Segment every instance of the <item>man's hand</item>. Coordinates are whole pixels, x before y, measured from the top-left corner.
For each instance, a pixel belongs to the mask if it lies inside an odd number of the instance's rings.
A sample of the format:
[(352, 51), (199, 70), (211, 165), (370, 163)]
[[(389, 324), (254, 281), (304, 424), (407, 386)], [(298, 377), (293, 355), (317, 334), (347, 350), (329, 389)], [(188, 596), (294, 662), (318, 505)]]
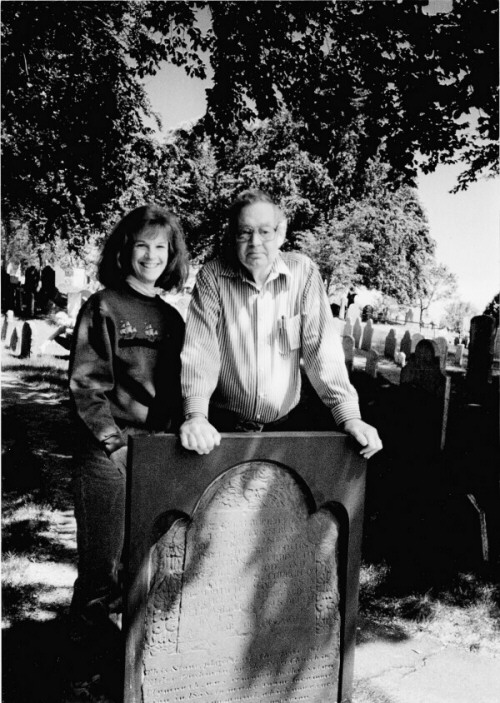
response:
[(382, 449), (382, 443), (379, 437), (377, 430), (373, 427), (360, 419), (353, 419), (345, 422), (343, 428), (343, 430), (353, 436), (363, 447), (360, 453), (364, 458), (368, 459), (381, 449)]
[(183, 447), (189, 450), (195, 451), (199, 454), (207, 454), (211, 452), (215, 446), (219, 446), (221, 441), (221, 437), (218, 431), (209, 422), (203, 415), (192, 416), (183, 423), (180, 429), (180, 439)]

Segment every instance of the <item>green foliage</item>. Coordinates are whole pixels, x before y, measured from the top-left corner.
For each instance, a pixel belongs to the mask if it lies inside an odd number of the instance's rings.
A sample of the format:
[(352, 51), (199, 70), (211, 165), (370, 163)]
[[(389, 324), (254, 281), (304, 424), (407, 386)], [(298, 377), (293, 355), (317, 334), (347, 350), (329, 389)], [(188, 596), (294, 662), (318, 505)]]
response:
[(5, 217), (27, 220), (38, 242), (51, 241), (56, 235), (69, 241), (69, 247), (78, 248), (93, 229), (101, 227), (113, 214), (121, 195), (133, 185), (147, 152), (152, 129), (145, 127), (144, 117), (151, 116), (151, 108), (140, 78), (155, 71), (161, 60), (170, 60), (179, 65), (186, 65), (192, 75), (205, 76), (201, 52), (207, 47), (195, 22), (196, 3), (75, 2), (4, 2), (2, 9), (2, 67), (4, 88), (2, 94), (3, 138), (2, 200)]
[(337, 185), (346, 171), (343, 155), (346, 150), (352, 155), (347, 168), (349, 195), (359, 196), (366, 163), (376, 155), (391, 166), (391, 181), (414, 185), (418, 157), (424, 171), (433, 170), (439, 162), (453, 163), (461, 159), (469, 166), (458, 182), (462, 188), (482, 174), (498, 171), (496, 140), (498, 136), (498, 9), (495, 0), (454, 0), (452, 12), (430, 16), (422, 11), (422, 2), (390, 2), (227, 2), (210, 4), (215, 38), (211, 56), (215, 84), (208, 92), (208, 129), (224, 144), (229, 137), (260, 119), (271, 117), (285, 106), (296, 120), (304, 123), (303, 141), (309, 152), (322, 156)]

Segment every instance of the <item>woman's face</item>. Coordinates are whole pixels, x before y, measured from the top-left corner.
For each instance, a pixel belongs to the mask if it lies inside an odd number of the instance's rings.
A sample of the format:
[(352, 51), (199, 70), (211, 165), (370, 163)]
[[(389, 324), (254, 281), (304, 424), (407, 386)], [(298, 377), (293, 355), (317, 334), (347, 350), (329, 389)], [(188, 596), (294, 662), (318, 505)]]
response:
[(133, 275), (143, 284), (153, 289), (156, 282), (164, 271), (168, 263), (169, 253), (169, 245), (167, 231), (163, 228), (151, 227), (143, 230), (135, 236), (131, 257), (131, 267)]

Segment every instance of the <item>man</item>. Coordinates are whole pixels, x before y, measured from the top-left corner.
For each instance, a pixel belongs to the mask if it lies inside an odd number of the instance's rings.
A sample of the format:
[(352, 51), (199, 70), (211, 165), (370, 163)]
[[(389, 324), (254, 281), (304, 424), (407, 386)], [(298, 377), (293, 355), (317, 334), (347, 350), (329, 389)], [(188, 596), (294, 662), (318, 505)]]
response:
[(280, 251), (286, 236), (286, 221), (283, 214), (267, 194), (254, 190), (241, 193), (230, 208), (225, 253), (200, 269), (187, 318), (181, 377), (185, 417), (180, 433), (182, 445), (201, 454), (208, 453), (221, 442), (219, 431), (262, 431), (294, 429), (293, 416), (300, 398), (300, 360), (302, 356), (307, 375), (321, 399), (330, 410), (338, 427), (353, 436), (362, 445), (361, 454), (368, 459), (382, 447), (377, 430), (361, 420), (357, 395), (347, 376), (340, 339), (335, 328), (324, 286), (317, 268), (309, 258), (296, 252), (284, 253)]

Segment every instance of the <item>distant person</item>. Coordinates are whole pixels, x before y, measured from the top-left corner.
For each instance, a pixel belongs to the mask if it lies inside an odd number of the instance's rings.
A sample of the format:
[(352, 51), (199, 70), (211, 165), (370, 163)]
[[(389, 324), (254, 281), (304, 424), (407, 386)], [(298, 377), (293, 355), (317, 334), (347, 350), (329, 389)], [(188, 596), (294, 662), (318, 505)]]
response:
[(184, 321), (179, 313), (159, 297), (160, 289), (169, 290), (182, 286), (187, 276), (187, 256), (181, 224), (173, 214), (155, 205), (146, 205), (132, 210), (117, 225), (105, 243), (98, 270), (98, 279), (106, 288), (91, 295), (80, 311), (74, 332), (69, 371), (70, 394), (77, 420), (77, 440), (74, 454), (75, 472), (74, 482), (75, 512), (77, 524), (78, 570), (70, 612), (71, 640), (79, 644), (91, 643), (98, 638), (103, 627), (109, 627), (109, 615), (121, 607), (119, 572), (124, 544), (127, 437), (131, 435), (177, 430), (181, 421), (180, 353), (184, 337)]
[(303, 254), (279, 251), (286, 237), (286, 219), (268, 195), (251, 189), (240, 194), (230, 208), (225, 254), (207, 264), (199, 272), (187, 316), (185, 345), (182, 354), (182, 383), (185, 417), (180, 433), (182, 445), (201, 454), (208, 453), (221, 442), (220, 431), (269, 431), (298, 429), (296, 413), (301, 391), (300, 360), (302, 356), (309, 379), (339, 427), (353, 436), (362, 446), (361, 452), (367, 459), (382, 447), (377, 430), (361, 420), (357, 394), (348, 379), (341, 342), (334, 323), (323, 282), (315, 264)]

